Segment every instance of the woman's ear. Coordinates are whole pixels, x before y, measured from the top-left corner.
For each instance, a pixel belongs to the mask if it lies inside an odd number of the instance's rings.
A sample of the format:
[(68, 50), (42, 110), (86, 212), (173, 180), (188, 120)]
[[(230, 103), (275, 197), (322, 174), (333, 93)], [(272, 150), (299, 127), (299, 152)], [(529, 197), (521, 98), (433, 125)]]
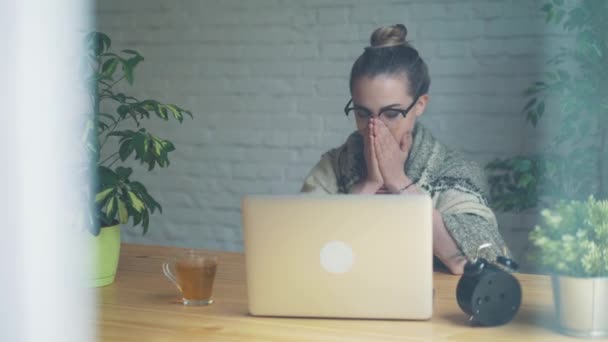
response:
[(414, 114), (418, 117), (420, 117), (424, 112), (426, 108), (429, 98), (428, 94), (426, 94), (419, 97), (418, 101), (414, 107)]

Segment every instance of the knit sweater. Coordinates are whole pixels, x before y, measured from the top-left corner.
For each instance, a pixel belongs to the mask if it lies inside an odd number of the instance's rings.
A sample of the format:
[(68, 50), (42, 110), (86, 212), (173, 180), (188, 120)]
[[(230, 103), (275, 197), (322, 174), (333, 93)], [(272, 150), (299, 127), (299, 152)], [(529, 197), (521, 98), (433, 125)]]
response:
[[(445, 227), (465, 256), (470, 259), (474, 258), (480, 245), (491, 242), (492, 247), (483, 250), (480, 255), (493, 262), (497, 255), (510, 255), (498, 229), (495, 215), (488, 206), (487, 191), (487, 184), (484, 172), (477, 163), (467, 161), (458, 153), (448, 148), (433, 137), (431, 133), (417, 122), (413, 131), (413, 141), (409, 156), (404, 166), (405, 174), (423, 191), (430, 195), (434, 206), (442, 216)], [(320, 160), (305, 179), (301, 192), (332, 194), (348, 194), (352, 186), (365, 176), (366, 166), (363, 150), (363, 137), (357, 132), (353, 132), (344, 144), (323, 154)]]

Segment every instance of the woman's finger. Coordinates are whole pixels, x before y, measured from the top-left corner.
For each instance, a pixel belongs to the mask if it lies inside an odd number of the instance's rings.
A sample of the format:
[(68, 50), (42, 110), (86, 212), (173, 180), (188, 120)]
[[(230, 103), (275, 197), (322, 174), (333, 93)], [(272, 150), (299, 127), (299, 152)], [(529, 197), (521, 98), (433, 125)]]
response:
[(385, 134), (381, 133), (379, 135), (375, 137), (376, 144), (375, 142), (374, 146), (376, 147), (376, 154), (380, 157), (384, 155), (385, 154), (386, 144), (386, 139)]

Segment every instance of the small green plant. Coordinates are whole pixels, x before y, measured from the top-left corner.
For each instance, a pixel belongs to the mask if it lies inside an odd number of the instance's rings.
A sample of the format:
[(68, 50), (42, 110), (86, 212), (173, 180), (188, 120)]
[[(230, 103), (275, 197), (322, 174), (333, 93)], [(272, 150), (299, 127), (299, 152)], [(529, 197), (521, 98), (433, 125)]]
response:
[(542, 224), (536, 226), (529, 236), (536, 250), (530, 257), (547, 271), (559, 275), (582, 277), (608, 277), (608, 201), (598, 201), (592, 196), (586, 201), (561, 201), (549, 209), (541, 210)]
[[(90, 223), (94, 235), (99, 234), (101, 227), (110, 226), (117, 223), (126, 224), (131, 217), (133, 226), (142, 225), (144, 235), (148, 229), (150, 215), (157, 209), (162, 212), (162, 207), (148, 192), (145, 186), (140, 182), (132, 179), (133, 169), (122, 164), (132, 158), (151, 170), (158, 166), (162, 168), (169, 166), (168, 154), (176, 149), (171, 142), (154, 135), (142, 127), (142, 121), (155, 116), (167, 121), (172, 117), (181, 123), (186, 115), (192, 117), (191, 112), (173, 104), (166, 104), (150, 99), (140, 100), (116, 90), (118, 84), (125, 80), (131, 86), (134, 82), (134, 69), (144, 58), (135, 50), (110, 51), (111, 41), (108, 36), (100, 32), (92, 32), (87, 37), (89, 52), (87, 63), (89, 70), (90, 95), (93, 113), (87, 129), (87, 150), (91, 154), (97, 177), (90, 192), (94, 194), (93, 216)], [(136, 130), (126, 129), (122, 124), (131, 120), (137, 128)], [(111, 145), (107, 143), (112, 139), (117, 139), (117, 144)], [(103, 151), (111, 146), (117, 150)], [(107, 111), (102, 111), (102, 107), (112, 109)]]

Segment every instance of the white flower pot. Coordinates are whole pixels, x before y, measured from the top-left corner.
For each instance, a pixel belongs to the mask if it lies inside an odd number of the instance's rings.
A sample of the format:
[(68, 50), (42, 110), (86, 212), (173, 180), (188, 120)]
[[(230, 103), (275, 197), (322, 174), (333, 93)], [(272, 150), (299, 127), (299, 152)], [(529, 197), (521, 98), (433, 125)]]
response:
[(552, 281), (555, 308), (561, 331), (565, 334), (580, 337), (597, 337), (608, 336), (608, 277), (596, 278), (581, 278), (562, 276), (553, 276)]

